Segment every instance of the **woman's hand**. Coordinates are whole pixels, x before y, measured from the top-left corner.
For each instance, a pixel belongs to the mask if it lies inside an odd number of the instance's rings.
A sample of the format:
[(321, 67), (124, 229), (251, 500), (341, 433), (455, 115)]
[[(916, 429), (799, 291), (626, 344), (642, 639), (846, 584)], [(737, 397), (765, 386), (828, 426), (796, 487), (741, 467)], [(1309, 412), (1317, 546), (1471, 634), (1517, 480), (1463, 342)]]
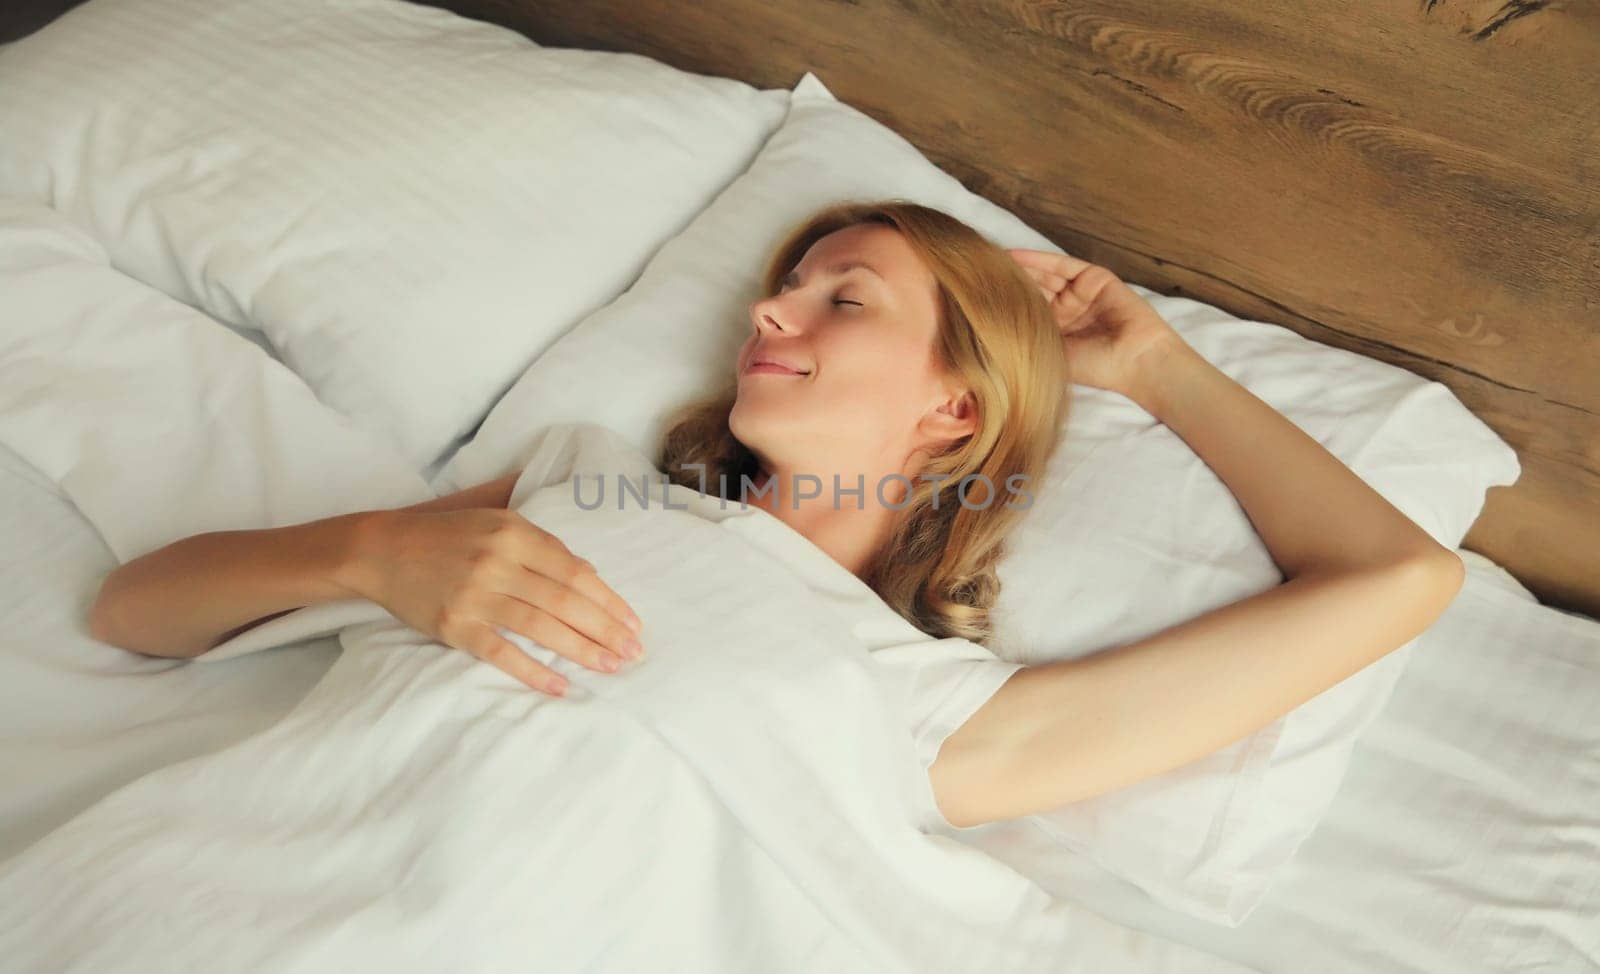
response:
[(593, 565), (574, 555), (557, 537), (537, 527), (514, 510), (478, 508), (443, 512), (383, 511), (370, 522), (351, 574), (352, 588), (427, 636), (491, 664), (534, 689), (561, 696), (568, 682), (495, 631), (497, 625), (522, 635), (567, 658), (597, 671), (612, 672), (644, 652), (636, 637), (640, 621), (624, 601), (597, 577)]
[(1008, 249), (1008, 254), (1030, 275), (1046, 298), (1062, 334), (1070, 382), (1130, 394), (1146, 364), (1184, 343), (1175, 330), (1143, 299), (1108, 269), (1068, 255), (1025, 249)]

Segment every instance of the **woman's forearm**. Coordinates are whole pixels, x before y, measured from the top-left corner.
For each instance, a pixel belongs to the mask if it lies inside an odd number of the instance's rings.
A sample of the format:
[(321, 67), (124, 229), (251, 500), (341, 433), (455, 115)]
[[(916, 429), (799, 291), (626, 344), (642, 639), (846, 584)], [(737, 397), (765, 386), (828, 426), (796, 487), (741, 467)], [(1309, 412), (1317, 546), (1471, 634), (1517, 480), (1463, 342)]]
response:
[(1286, 578), (1294, 578), (1306, 571), (1373, 567), (1442, 548), (1428, 534), (1388, 502), (1318, 442), (1186, 344), (1175, 341), (1141, 371), (1136, 385), (1127, 394), (1184, 440), (1233, 493)]
[(277, 528), (212, 532), (188, 537), (126, 563), (106, 576), (91, 613), (90, 626), (94, 638), (144, 655), (193, 658), (250, 624), (306, 605), (358, 596), (346, 578), (361, 549), (363, 533), (373, 512), (360, 512)]
[(136, 652), (162, 657), (194, 657), (257, 623), (307, 605), (355, 597), (371, 598), (371, 567), (382, 560), (381, 538), (397, 529), (392, 513), (436, 513), (482, 507), (506, 508), (518, 471), (491, 481), (392, 511), (364, 511), (278, 528), (214, 532), (188, 537), (129, 562), (107, 575), (90, 615), (91, 633), (95, 638)]

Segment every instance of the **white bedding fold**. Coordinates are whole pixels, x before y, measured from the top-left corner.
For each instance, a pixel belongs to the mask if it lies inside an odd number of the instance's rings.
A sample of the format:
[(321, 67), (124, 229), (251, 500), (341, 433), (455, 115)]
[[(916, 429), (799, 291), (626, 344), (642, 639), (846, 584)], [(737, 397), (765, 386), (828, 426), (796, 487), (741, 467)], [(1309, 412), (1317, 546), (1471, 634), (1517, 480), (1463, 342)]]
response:
[(61, 214), (32, 201), (0, 199), (0, 441), (62, 489), (122, 563), (193, 533), (294, 524), (362, 509), (402, 506), (433, 498), (433, 492), (406, 460), (319, 400), (297, 375), (246, 340), (203, 314), (112, 268), (102, 247)]

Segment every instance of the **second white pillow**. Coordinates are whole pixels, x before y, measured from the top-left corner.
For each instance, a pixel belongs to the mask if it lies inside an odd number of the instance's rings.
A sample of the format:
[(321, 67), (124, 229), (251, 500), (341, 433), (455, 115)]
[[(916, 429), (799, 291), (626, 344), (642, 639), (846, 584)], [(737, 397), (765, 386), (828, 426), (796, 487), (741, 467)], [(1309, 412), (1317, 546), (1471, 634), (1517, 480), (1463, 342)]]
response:
[(421, 469), (477, 423), (516, 376), (556, 337), (627, 288), (659, 245), (681, 230), (749, 161), (782, 119), (789, 93), (684, 72), (640, 55), (542, 47), (512, 31), (404, 0), (90, 0), (35, 34), (0, 49), (0, 193), (47, 201), (93, 232), (119, 269), (238, 328), (258, 328), (323, 400), (392, 440)]

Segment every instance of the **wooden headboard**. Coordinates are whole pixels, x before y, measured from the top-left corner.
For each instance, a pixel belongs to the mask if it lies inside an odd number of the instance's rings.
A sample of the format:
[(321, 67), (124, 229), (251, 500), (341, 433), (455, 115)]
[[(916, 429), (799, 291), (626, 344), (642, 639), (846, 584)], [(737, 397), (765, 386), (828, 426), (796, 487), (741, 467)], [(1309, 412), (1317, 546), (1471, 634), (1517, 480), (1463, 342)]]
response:
[(542, 44), (638, 52), (683, 69), (737, 78), (761, 87), (790, 87), (812, 69), (837, 96), (896, 130), (969, 188), (1014, 212), (1064, 248), (1160, 292), (1179, 293), (1407, 368), (1444, 384), (1516, 449), (1524, 470), (1516, 486), (1495, 489), (1463, 545), (1499, 561), (1547, 603), (1600, 616), (1600, 4), (1551, 0), (1426, 0), (1365, 4), (1312, 0), (952, 0), (567, 0), (434, 0), (451, 10), (515, 28)]
[[(812, 69), (838, 97), (895, 129), (973, 190), (1011, 210), (1065, 248), (1152, 289), (1185, 295), (1392, 363), (1444, 383), (1517, 450), (1524, 472), (1515, 487), (1494, 489), (1464, 545), (1499, 561), (1548, 603), (1600, 615), (1600, 4), (1584, 0), (1412, 0), (1367, 4), (1309, 0), (706, 0), (431, 0), (439, 6), (516, 29), (542, 44), (637, 52), (685, 69), (786, 89)], [(0, 38), (42, 22), (74, 0), (21, 0), (0, 16)]]

